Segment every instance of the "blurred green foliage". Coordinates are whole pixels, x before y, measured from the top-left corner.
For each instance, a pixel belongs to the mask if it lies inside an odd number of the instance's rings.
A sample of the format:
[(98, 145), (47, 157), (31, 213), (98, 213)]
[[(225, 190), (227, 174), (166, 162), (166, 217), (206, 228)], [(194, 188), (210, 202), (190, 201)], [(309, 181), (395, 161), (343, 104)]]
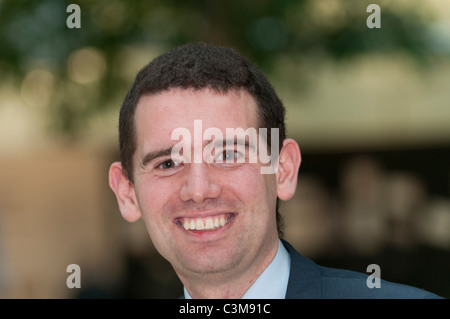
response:
[[(382, 11), (382, 29), (369, 29), (366, 25), (367, 14), (366, 7), (374, 1), (348, 0), (239, 0), (218, 1), (198, 0), (194, 1), (174, 0), (161, 1), (89, 0), (66, 1), (56, 0), (27, 1), (23, 0), (2, 0), (0, 4), (0, 81), (13, 81), (19, 85), (29, 71), (39, 66), (51, 71), (54, 77), (55, 92), (62, 92), (62, 97), (53, 97), (47, 111), (49, 122), (55, 131), (74, 137), (82, 128), (87, 119), (117, 104), (123, 97), (130, 84), (129, 80), (111, 67), (124, 46), (143, 46), (161, 48), (168, 48), (190, 41), (201, 41), (234, 47), (267, 72), (271, 72), (276, 60), (281, 57), (301, 61), (301, 56), (323, 56), (340, 60), (369, 52), (403, 51), (423, 61), (428, 51), (425, 25), (431, 17), (427, 17), (424, 5), (409, 6), (401, 10), (395, 10), (379, 1)], [(68, 73), (68, 62), (72, 52), (85, 47), (93, 47), (101, 53), (106, 62), (106, 71), (99, 81), (91, 85), (74, 84)], [(66, 25), (67, 14), (66, 9), (73, 2), (81, 7), (81, 29), (69, 29)]]

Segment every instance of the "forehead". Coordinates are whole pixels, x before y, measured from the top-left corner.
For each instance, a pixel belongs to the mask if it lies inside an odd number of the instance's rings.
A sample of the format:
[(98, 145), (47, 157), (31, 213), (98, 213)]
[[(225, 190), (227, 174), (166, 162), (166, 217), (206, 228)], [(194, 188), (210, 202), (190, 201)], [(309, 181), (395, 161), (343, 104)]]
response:
[(137, 149), (166, 147), (177, 142), (171, 140), (172, 131), (178, 128), (186, 128), (194, 135), (194, 121), (201, 120), (202, 131), (208, 128), (219, 128), (224, 134), (227, 128), (241, 128), (246, 129), (250, 127), (257, 128), (258, 118), (258, 112), (256, 103), (253, 97), (245, 90), (231, 90), (226, 93), (219, 93), (209, 89), (198, 90), (188, 89), (174, 89), (156, 94), (141, 97), (136, 109), (135, 118)]

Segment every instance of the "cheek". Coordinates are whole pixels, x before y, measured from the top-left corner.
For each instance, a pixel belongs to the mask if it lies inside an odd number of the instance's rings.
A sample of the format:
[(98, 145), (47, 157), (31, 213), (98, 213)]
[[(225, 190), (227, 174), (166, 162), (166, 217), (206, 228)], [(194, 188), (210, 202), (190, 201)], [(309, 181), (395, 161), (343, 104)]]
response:
[(276, 189), (275, 176), (273, 175), (261, 174), (258, 167), (258, 170), (253, 168), (245, 171), (241, 171), (235, 176), (230, 176), (229, 184), (232, 188), (235, 195), (240, 198), (244, 202), (252, 202), (254, 206), (261, 208), (265, 207), (271, 210), (273, 205), (275, 208), (276, 198)]
[(150, 238), (155, 247), (162, 256), (167, 256), (170, 249), (169, 243), (171, 236), (171, 232), (173, 225), (169, 214), (165, 214), (165, 209), (173, 198), (176, 188), (170, 183), (152, 180), (141, 184), (138, 201), (141, 209), (142, 217), (144, 223)]
[(171, 183), (152, 180), (148, 180), (140, 184), (138, 195), (138, 200), (141, 210), (141, 211), (146, 223), (152, 221), (159, 220), (163, 217), (162, 214), (164, 207), (174, 193), (175, 188)]

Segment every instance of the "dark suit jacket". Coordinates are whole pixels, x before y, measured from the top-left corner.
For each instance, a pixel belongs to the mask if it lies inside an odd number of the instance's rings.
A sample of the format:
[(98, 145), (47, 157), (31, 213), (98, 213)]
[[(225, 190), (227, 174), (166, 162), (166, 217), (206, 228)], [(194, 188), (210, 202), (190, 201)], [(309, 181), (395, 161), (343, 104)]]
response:
[(381, 299), (417, 299), (440, 298), (440, 297), (427, 291), (413, 287), (381, 280), (381, 288), (369, 288), (366, 283), (369, 273), (362, 273), (351, 271), (320, 266), (298, 253), (287, 241), (282, 241), (290, 255), (291, 261), (290, 275), (286, 295), (286, 299), (299, 299), (303, 298), (312, 299), (372, 299), (376, 298)]

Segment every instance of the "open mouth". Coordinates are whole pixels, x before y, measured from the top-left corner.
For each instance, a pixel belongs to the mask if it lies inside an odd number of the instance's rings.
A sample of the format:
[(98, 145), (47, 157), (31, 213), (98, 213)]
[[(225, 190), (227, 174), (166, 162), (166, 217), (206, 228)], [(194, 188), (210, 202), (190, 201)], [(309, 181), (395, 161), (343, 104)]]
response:
[(220, 214), (211, 216), (201, 217), (181, 217), (176, 219), (175, 223), (186, 230), (207, 231), (216, 230), (223, 227), (232, 220), (236, 215), (232, 213), (226, 213), (224, 214)]

